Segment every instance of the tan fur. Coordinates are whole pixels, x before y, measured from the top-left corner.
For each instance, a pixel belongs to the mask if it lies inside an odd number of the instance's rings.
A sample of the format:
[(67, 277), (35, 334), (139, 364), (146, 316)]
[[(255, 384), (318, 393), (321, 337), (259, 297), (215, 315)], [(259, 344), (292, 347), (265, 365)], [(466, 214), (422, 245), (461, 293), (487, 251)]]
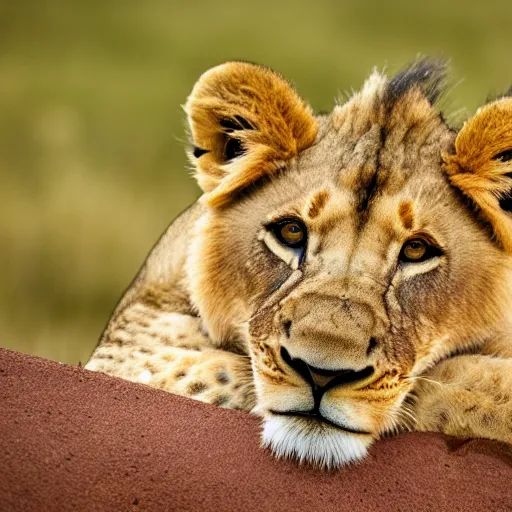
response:
[[(206, 193), (204, 200), (212, 206), (221, 206), (230, 201), (232, 192), (248, 186), (262, 176), (271, 175), (284, 166), (286, 162), (313, 143), (317, 132), (316, 122), (309, 107), (305, 105), (284, 79), (269, 69), (247, 63), (230, 62), (209, 70), (199, 79), (190, 96), (185, 107), (195, 145), (210, 152), (201, 158), (197, 181)], [(222, 151), (226, 142), (226, 134), (219, 122), (226, 120), (236, 120), (237, 116), (242, 118), (253, 128), (237, 134), (248, 151), (246, 155), (229, 162), (224, 161)]]
[[(374, 72), (359, 92), (325, 116), (315, 117), (285, 80), (268, 69), (244, 63), (228, 63), (206, 72), (195, 86), (186, 106), (196, 157), (197, 180), (206, 194), (168, 228), (120, 303), (88, 367), (220, 405), (250, 409), (265, 418), (263, 440), (278, 456), (291, 456), (331, 468), (363, 457), (369, 445), (382, 434), (407, 428), (512, 441), (511, 407), (512, 385), (512, 264), (510, 230), (511, 214), (501, 210), (498, 198), (511, 192), (510, 163), (494, 158), (512, 147), (511, 99), (502, 99), (484, 107), (456, 134), (441, 118), (432, 104), (442, 74), (437, 64), (419, 62), (393, 79)], [(308, 227), (305, 254), (281, 244), (269, 226), (275, 221), (298, 218)], [(399, 262), (405, 242), (418, 236), (439, 248), (433, 257), (418, 263)], [(225, 163), (226, 142), (234, 137), (241, 141), (243, 152)]]
[(512, 215), (506, 213), (500, 208), (499, 201), (500, 197), (509, 193), (512, 187), (512, 161), (504, 161), (494, 158), (502, 152), (512, 148), (512, 98), (503, 98), (481, 108), (477, 114), (466, 123), (458, 135), (455, 144), (455, 153), (451, 155), (445, 155), (445, 168), (450, 177), (451, 182), (473, 201), (480, 209), (483, 215), (491, 222), (497, 238), (508, 252), (512, 252)]

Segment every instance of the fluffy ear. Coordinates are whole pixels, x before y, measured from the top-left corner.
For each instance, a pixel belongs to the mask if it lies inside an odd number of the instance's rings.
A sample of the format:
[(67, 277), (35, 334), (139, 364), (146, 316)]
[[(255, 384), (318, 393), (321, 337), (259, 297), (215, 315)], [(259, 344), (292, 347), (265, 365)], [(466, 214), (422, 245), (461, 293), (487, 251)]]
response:
[(512, 97), (503, 97), (479, 109), (475, 116), (467, 121), (457, 136), (455, 143), (455, 153), (451, 155), (444, 155), (445, 168), (451, 182), (473, 201), (481, 213), (492, 225), (496, 238), (507, 252), (512, 253)]
[(278, 74), (264, 67), (240, 62), (229, 62), (213, 68), (202, 75), (194, 87), (185, 106), (194, 147), (190, 157), (197, 170), (197, 181), (206, 194), (205, 198), (209, 205), (218, 207), (227, 204), (234, 194), (264, 176), (269, 176), (285, 166), (286, 162), (315, 141), (318, 126), (310, 108), (299, 97), (292, 87)]

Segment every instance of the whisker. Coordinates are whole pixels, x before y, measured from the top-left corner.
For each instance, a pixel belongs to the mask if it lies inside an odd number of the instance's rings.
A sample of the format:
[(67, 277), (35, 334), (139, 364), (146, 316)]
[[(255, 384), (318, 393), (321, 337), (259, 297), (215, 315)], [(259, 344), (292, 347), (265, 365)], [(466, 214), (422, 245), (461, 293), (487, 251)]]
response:
[(405, 408), (401, 410), (401, 414), (405, 415), (407, 419), (411, 420), (415, 425), (417, 423), (417, 419), (413, 411), (406, 408)]
[(420, 376), (410, 376), (405, 378), (405, 380), (409, 380), (414, 382), (418, 380), (423, 381), (434, 384), (438, 385), (439, 387), (443, 387), (446, 385), (436, 380), (435, 380)]

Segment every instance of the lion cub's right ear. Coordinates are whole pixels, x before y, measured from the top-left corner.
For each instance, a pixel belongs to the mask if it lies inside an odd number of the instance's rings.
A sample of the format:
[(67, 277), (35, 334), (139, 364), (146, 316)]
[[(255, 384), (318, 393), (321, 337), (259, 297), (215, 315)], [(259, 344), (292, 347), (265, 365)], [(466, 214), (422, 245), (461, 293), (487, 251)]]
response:
[(314, 143), (317, 132), (317, 124), (310, 109), (299, 97), (292, 87), (281, 76), (267, 68), (242, 62), (229, 62), (213, 68), (202, 75), (194, 87), (184, 107), (188, 117), (194, 148), (190, 156), (197, 170), (196, 177), (209, 205), (217, 207), (227, 204), (236, 193), (262, 177), (274, 173), (285, 166), (286, 162)]
[(466, 122), (456, 138), (454, 154), (444, 155), (444, 167), (452, 184), (469, 197), (479, 213), (491, 224), (496, 238), (507, 252), (512, 253), (512, 97), (505, 96), (480, 108), (476, 114)]

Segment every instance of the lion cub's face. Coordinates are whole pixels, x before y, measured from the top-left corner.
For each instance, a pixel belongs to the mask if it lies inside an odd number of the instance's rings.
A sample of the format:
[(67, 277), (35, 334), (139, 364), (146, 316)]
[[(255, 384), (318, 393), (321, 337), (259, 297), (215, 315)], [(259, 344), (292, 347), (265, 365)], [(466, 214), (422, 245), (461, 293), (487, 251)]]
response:
[[(259, 412), (265, 417), (264, 440), (275, 452), (333, 467), (363, 456), (373, 439), (407, 421), (409, 415), (403, 402), (420, 372), (453, 352), (475, 348), (500, 318), (506, 255), (488, 234), (492, 228), (468, 208), (461, 193), (451, 185), (442, 164), (442, 153), (452, 151), (455, 137), (431, 105), (437, 78), (420, 74), (436, 70), (419, 66), (391, 82), (381, 75), (372, 75), (361, 92), (326, 116), (316, 118), (294, 97), (273, 99), (268, 108), (285, 108), (281, 116), (287, 126), (297, 122), (284, 137), (282, 126), (276, 136), (273, 110), (266, 114), (265, 95), (253, 82), (245, 87), (249, 95), (248, 104), (231, 114), (210, 102), (208, 114), (214, 111), (223, 130), (211, 132), (197, 125), (197, 90), (189, 100), (188, 109), (192, 125), (201, 175), (211, 206), (199, 227), (193, 257), (194, 296), (211, 335), (220, 342), (229, 336), (244, 335), (252, 360)], [(209, 85), (227, 102), (226, 84)], [(211, 131), (215, 117), (206, 124)], [(293, 106), (297, 111), (288, 119)], [(269, 156), (274, 151), (282, 157)]]

